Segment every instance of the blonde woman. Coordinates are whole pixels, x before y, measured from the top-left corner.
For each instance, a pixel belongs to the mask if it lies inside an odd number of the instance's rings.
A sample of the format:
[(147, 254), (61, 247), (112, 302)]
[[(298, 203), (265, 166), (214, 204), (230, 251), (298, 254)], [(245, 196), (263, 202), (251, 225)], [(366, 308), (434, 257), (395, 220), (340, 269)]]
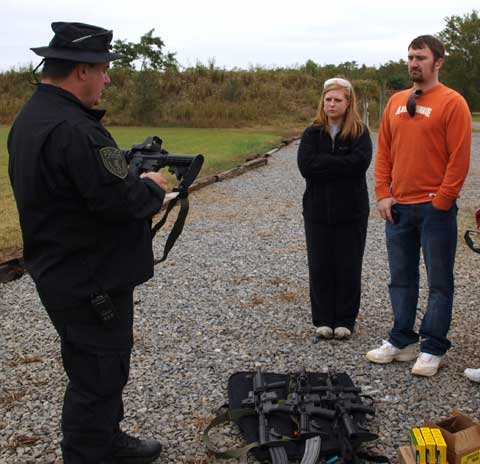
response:
[(356, 108), (356, 99), (353, 87), (349, 81), (339, 77), (326, 80), (324, 84), (317, 114), (313, 124), (304, 131), (298, 151), (298, 167), (306, 182), (306, 188), (303, 198), (303, 210), (308, 258), (312, 319), (317, 335), (323, 338), (345, 339), (351, 336), (359, 310), (361, 287), (361, 274), (369, 211), (369, 203), (366, 179), (366, 173), (372, 158), (372, 144), (368, 130), (362, 122)]

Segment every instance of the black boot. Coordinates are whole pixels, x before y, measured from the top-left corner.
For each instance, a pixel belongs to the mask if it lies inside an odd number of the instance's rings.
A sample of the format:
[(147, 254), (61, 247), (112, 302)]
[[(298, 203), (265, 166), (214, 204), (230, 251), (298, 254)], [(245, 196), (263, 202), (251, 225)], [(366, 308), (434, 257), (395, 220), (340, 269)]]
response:
[(130, 436), (124, 432), (120, 431), (116, 437), (113, 444), (112, 453), (115, 463), (122, 464), (148, 464), (154, 461), (160, 454), (163, 446), (157, 441), (152, 439), (144, 440)]

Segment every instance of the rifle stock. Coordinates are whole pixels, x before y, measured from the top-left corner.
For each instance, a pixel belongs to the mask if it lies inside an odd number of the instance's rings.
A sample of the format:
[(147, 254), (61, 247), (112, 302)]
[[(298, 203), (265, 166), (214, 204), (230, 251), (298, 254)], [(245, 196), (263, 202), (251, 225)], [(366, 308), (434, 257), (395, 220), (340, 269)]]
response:
[(378, 438), (377, 435), (361, 428), (354, 422), (350, 414), (356, 410), (340, 404), (336, 404), (337, 414), (338, 414), (342, 422), (343, 427), (348, 440), (354, 444), (362, 443), (363, 442), (372, 441)]

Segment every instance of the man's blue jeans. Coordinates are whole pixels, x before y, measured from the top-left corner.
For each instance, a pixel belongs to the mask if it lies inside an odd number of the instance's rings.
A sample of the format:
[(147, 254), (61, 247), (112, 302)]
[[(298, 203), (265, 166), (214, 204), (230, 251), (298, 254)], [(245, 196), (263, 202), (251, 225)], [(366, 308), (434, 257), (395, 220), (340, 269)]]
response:
[[(421, 351), (435, 355), (442, 355), (452, 346), (447, 337), (451, 321), (454, 287), (453, 272), (457, 239), (457, 207), (455, 202), (448, 211), (437, 210), (431, 202), (416, 204), (396, 204), (391, 208), (396, 217), (396, 224), (386, 223), (386, 239), (391, 279), (389, 290), (394, 317), (394, 325), (389, 336), (389, 342), (400, 349), (418, 341), (420, 334), (421, 340)], [(420, 250), (422, 250), (428, 278), (429, 293), (427, 306), (418, 334), (414, 331), (419, 292), (419, 272)]]

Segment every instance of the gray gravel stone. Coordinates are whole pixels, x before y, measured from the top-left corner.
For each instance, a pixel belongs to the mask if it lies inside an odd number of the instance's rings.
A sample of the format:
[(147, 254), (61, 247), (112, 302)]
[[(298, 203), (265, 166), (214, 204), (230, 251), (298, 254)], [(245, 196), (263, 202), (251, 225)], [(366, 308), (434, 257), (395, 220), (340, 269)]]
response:
[[(479, 418), (480, 388), (462, 377), (464, 367), (480, 366), (479, 301), (480, 256), (473, 253), (459, 240), (456, 269), (456, 292), (451, 333), (452, 348), (446, 357), (447, 365), (433, 378), (417, 378), (410, 374), (410, 362), (382, 366), (371, 364), (365, 358), (365, 352), (378, 345), (387, 334), (392, 320), (387, 290), (389, 276), (385, 248), (384, 225), (372, 207), (364, 264), (362, 305), (355, 334), (350, 340), (312, 343), (313, 331), (310, 318), (306, 253), (300, 204), (304, 184), (296, 169), (297, 141), (271, 157), (268, 165), (233, 179), (212, 185), (193, 194), (188, 224), (166, 263), (156, 267), (156, 276), (136, 290), (135, 341), (130, 381), (125, 391), (126, 417), (123, 426), (131, 434), (156, 436), (166, 445), (160, 462), (203, 463), (216, 461), (205, 450), (200, 436), (217, 408), (225, 402), (227, 378), (234, 372), (256, 368), (282, 372), (303, 367), (313, 371), (331, 369), (348, 372), (363, 389), (374, 398), (377, 413), (370, 426), (381, 436), (372, 448), (394, 458), (398, 446), (407, 443), (409, 427), (422, 423), (423, 418), (437, 419), (446, 416), (454, 407)], [(41, 306), (30, 277), (25, 277), (0, 287), (0, 463), (60, 463), (59, 424), (65, 380), (60, 358), (58, 338)], [(472, 167), (460, 201), (460, 236), (465, 227), (473, 225), (472, 210), (480, 205), (480, 136), (477, 132), (474, 137)], [(220, 445), (242, 443), (236, 429), (226, 427), (214, 435)], [(166, 235), (164, 231), (155, 240), (156, 255), (160, 257)], [(421, 310), (425, 309), (426, 281), (422, 271)], [(368, 184), (373, 185), (370, 169)], [(255, 462), (250, 457), (240, 462)]]

